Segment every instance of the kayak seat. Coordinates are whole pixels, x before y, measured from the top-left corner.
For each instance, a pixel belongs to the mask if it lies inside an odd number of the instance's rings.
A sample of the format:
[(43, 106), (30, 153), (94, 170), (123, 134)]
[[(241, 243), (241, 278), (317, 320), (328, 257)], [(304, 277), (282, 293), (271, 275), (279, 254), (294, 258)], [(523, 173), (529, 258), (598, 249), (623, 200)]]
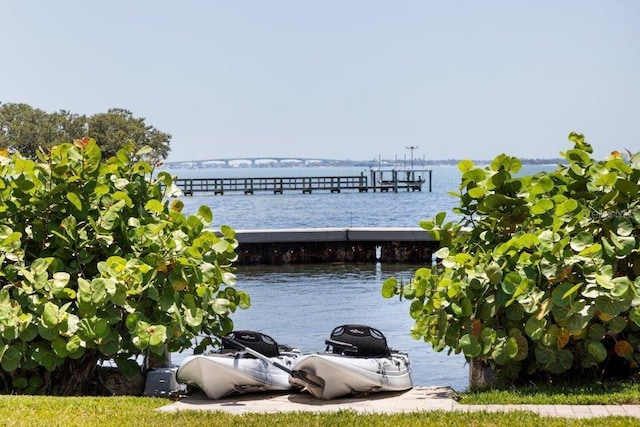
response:
[[(232, 339), (249, 348), (267, 357), (276, 357), (280, 355), (279, 346), (273, 338), (265, 334), (259, 332), (247, 330), (239, 330), (228, 333), (227, 337)], [(237, 351), (239, 350), (232, 342), (222, 339), (222, 352)]]
[(385, 336), (378, 329), (364, 325), (351, 324), (336, 327), (332, 332), (330, 339), (326, 341), (327, 347), (326, 352), (331, 350), (335, 354), (340, 354), (357, 357), (386, 357), (390, 356), (390, 351)]

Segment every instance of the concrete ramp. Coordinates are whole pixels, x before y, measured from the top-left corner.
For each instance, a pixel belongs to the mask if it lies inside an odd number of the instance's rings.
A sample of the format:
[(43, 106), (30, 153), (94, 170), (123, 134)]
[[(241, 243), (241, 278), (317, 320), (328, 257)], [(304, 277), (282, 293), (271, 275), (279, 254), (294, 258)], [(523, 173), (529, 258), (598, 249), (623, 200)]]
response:
[(371, 413), (386, 413), (409, 412), (429, 410), (453, 410), (460, 406), (454, 399), (455, 394), (454, 390), (448, 387), (415, 387), (407, 392), (385, 392), (351, 396), (327, 401), (315, 398), (307, 392), (291, 393), (285, 392), (257, 393), (235, 396), (231, 398), (216, 400), (211, 400), (201, 393), (195, 394), (158, 409), (167, 412), (189, 410), (221, 411), (238, 414), (253, 413), (298, 412), (298, 411), (321, 412), (348, 410)]

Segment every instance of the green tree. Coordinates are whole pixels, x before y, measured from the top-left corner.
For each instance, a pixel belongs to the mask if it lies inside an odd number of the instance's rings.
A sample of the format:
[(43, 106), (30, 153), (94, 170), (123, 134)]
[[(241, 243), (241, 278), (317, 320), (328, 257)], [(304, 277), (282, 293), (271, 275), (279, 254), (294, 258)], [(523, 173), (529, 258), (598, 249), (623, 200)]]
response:
[(640, 154), (631, 154), (628, 160), (617, 151), (601, 162), (591, 158), (592, 149), (581, 134), (571, 133), (573, 148), (562, 154), (567, 163), (553, 172), (517, 177), (522, 163), (515, 158), (500, 154), (488, 167), (478, 168), (470, 161), (460, 161), (461, 180), (457, 212), (463, 218), (459, 223), (445, 222), (445, 213), (441, 212), (433, 220), (421, 222), (422, 227), (442, 242), (436, 255), (441, 261), (437, 267), (418, 269), (410, 285), (400, 286), (394, 278), (384, 281), (382, 292), (385, 297), (396, 295), (411, 299), (410, 314), (415, 321), (411, 334), (430, 343), (436, 351), (462, 352), (469, 361), (495, 369), (498, 378), (508, 382), (534, 377), (573, 374), (607, 377), (613, 367), (620, 368), (627, 374), (637, 369), (640, 353)]
[(45, 147), (57, 139), (57, 128), (52, 117), (42, 110), (33, 108), (26, 104), (2, 104), (0, 107), (0, 146), (7, 147), (14, 151), (18, 151), (34, 155), (38, 147)]
[(92, 136), (99, 143), (105, 157), (114, 156), (125, 143), (132, 142), (138, 147), (148, 146), (153, 149), (147, 155), (150, 161), (164, 160), (170, 152), (171, 135), (160, 131), (154, 127), (146, 124), (144, 118), (136, 118), (130, 111), (123, 109), (111, 109), (106, 113), (99, 113), (89, 117), (75, 114), (65, 110), (49, 113), (25, 104), (8, 103), (0, 105), (0, 146), (5, 147), (12, 151), (19, 151), (23, 156), (34, 159), (39, 148), (46, 150), (58, 144)]
[(174, 352), (193, 347), (195, 337), (205, 335), (196, 352), (211, 343), (211, 335), (228, 332), (233, 328), (229, 313), (250, 305), (249, 295), (234, 288), (235, 232), (225, 225), (217, 233), (207, 228), (212, 218), (211, 210), (203, 205), (196, 214), (187, 216), (180, 212), (183, 204), (172, 196), (178, 190), (167, 172), (154, 173), (153, 165), (139, 159), (150, 154), (151, 148), (134, 151), (133, 144), (126, 144), (115, 156), (103, 161), (101, 152), (94, 140), (86, 138), (39, 151), (37, 160), (27, 159), (17, 152), (0, 149), (0, 368), (0, 388), (12, 393), (78, 394), (87, 392), (99, 360), (113, 359), (124, 374), (136, 374), (141, 368), (135, 360), (138, 356), (161, 358), (165, 349)]
[(150, 154), (155, 160), (165, 159), (168, 155), (170, 150), (169, 144), (171, 139), (171, 135), (159, 131), (152, 126), (146, 124), (144, 118), (135, 118), (131, 112), (125, 109), (117, 109), (109, 109), (108, 112), (96, 114), (90, 117), (87, 122), (88, 128), (88, 135), (96, 140), (101, 147), (105, 156), (110, 156), (115, 154), (119, 149), (124, 141), (128, 141), (133, 142), (135, 146), (139, 147), (146, 146), (151, 147), (152, 151)]

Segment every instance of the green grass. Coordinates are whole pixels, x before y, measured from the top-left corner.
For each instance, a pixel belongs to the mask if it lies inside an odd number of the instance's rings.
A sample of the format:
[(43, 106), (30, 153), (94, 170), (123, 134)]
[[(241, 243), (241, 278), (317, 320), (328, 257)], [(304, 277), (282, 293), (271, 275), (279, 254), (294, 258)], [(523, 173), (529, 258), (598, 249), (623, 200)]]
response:
[(471, 391), (460, 394), (459, 403), (472, 405), (485, 404), (548, 404), (583, 405), (628, 404), (640, 404), (640, 383), (611, 382), (609, 383), (598, 383), (561, 385), (545, 384), (541, 386), (533, 385), (522, 386), (500, 390)]
[(4, 426), (79, 426), (121, 427), (132, 426), (182, 427), (199, 425), (233, 427), (256, 426), (282, 427), (291, 426), (411, 426), (422, 425), (456, 427), (481, 426), (518, 426), (522, 425), (547, 427), (560, 426), (601, 426), (614, 427), (635, 424), (638, 420), (625, 417), (614, 417), (590, 419), (573, 419), (547, 418), (524, 412), (495, 413), (477, 412), (470, 413), (441, 411), (383, 415), (379, 414), (360, 414), (353, 411), (345, 411), (330, 413), (289, 413), (233, 415), (221, 412), (187, 411), (172, 413), (158, 412), (158, 408), (172, 402), (163, 399), (136, 397), (55, 397), (33, 396), (0, 396), (0, 423)]

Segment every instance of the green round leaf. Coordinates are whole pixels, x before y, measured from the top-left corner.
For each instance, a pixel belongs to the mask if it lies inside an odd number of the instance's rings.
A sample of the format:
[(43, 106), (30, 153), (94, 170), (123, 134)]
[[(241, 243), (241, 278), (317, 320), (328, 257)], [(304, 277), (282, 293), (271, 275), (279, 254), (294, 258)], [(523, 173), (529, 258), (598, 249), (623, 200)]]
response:
[(412, 301), (409, 309), (409, 313), (412, 318), (415, 319), (423, 312), (423, 305), (421, 301), (417, 299)]
[(629, 236), (633, 233), (634, 227), (630, 220), (624, 217), (616, 217), (614, 221), (616, 228), (616, 234), (619, 236), (625, 236), (623, 237)]
[(73, 192), (69, 192), (66, 196), (69, 201), (73, 205), (76, 210), (81, 211), (83, 210), (83, 206), (81, 198), (79, 197), (77, 193)]
[(229, 300), (225, 298), (216, 298), (213, 303), (213, 308), (215, 312), (219, 314), (224, 315), (228, 314), (229, 310), (230, 304)]
[(8, 372), (12, 372), (16, 370), (20, 365), (22, 354), (15, 346), (8, 346), (3, 349), (0, 346), (0, 353), (1, 357), (0, 361), (0, 365), (4, 371)]
[(42, 322), (44, 327), (49, 328), (54, 328), (58, 325), (59, 321), (59, 308), (54, 304), (50, 302), (45, 303), (44, 311), (42, 317)]
[(595, 299), (595, 308), (599, 311), (614, 317), (618, 316), (621, 312), (626, 310), (630, 304), (622, 300), (616, 300), (610, 297), (606, 296), (600, 296)]
[(608, 328), (612, 333), (616, 334), (620, 333), (624, 331), (627, 325), (627, 323), (624, 317), (616, 317), (612, 319), (607, 323)]
[(213, 215), (211, 210), (207, 205), (203, 205), (199, 207), (198, 211), (198, 215), (205, 224), (210, 224), (213, 219)]
[(579, 206), (577, 201), (573, 199), (569, 199), (565, 201), (556, 206), (556, 215), (559, 216), (564, 216), (562, 215), (573, 213), (578, 207)]
[(150, 332), (149, 346), (156, 347), (163, 345), (165, 343), (167, 336), (166, 332), (166, 327), (163, 325), (155, 325)]
[(588, 352), (594, 359), (598, 363), (603, 362), (607, 357), (607, 351), (603, 344), (599, 341), (592, 341), (594, 340), (588, 342), (586, 347)]
[(640, 326), (640, 307), (635, 308), (631, 313), (630, 318), (636, 325)]
[(66, 342), (63, 338), (59, 337), (58, 337), (51, 341), (51, 346), (55, 354), (59, 357), (63, 358), (67, 357), (69, 353), (66, 346)]
[(502, 270), (498, 264), (496, 263), (491, 263), (485, 268), (485, 272), (489, 280), (492, 284), (497, 284), (501, 282), (502, 280), (503, 274)]
[(559, 329), (557, 325), (553, 324), (549, 326), (549, 327), (542, 336), (540, 341), (544, 346), (551, 347), (556, 345), (559, 333)]
[(538, 201), (531, 207), (531, 213), (535, 215), (540, 215), (545, 214), (553, 210), (554, 206), (554, 204), (551, 200), (547, 199), (542, 199)]
[(476, 357), (480, 355), (482, 351), (482, 347), (475, 336), (468, 334), (464, 334), (460, 339), (460, 347), (465, 355), (465, 356), (470, 357)]
[(382, 296), (385, 298), (392, 298), (396, 293), (398, 285), (398, 282), (396, 278), (392, 277), (386, 279), (383, 283), (382, 288)]
[(547, 365), (552, 364), (556, 360), (556, 356), (552, 348), (539, 346), (535, 348), (535, 353), (536, 359), (539, 363), (543, 365)]
[(628, 277), (624, 276), (620, 277), (612, 279), (613, 285), (613, 289), (611, 290), (611, 294), (616, 297), (620, 298), (624, 296), (631, 288), (633, 286), (631, 282)]
[(457, 166), (459, 171), (463, 173), (465, 173), (473, 169), (474, 165), (472, 161), (470, 160), (463, 160), (459, 162)]
[(513, 359), (513, 360), (518, 362), (523, 361), (528, 357), (528, 353), (529, 349), (528, 340), (523, 335), (518, 335), (509, 339), (515, 339), (517, 346), (517, 351)]
[(519, 273), (515, 272), (509, 272), (504, 278), (502, 282), (502, 289), (505, 293), (509, 295), (513, 295), (520, 284), (522, 280), (522, 278)]
[(507, 339), (506, 344), (505, 351), (506, 349), (507, 357), (510, 359), (514, 359), (518, 354), (519, 349), (518, 347), (518, 343), (515, 337), (511, 337)]
[(570, 245), (573, 250), (577, 252), (581, 252), (592, 244), (593, 244), (593, 236), (591, 233), (583, 232), (579, 232), (571, 241)]
[(154, 199), (150, 199), (145, 205), (145, 209), (151, 212), (156, 213), (160, 213), (164, 211), (164, 206), (161, 202), (161, 201)]
[(506, 154), (501, 154), (494, 159), (491, 164), (491, 169), (495, 171), (502, 170), (511, 173), (515, 173), (519, 172), (522, 166), (522, 162), (518, 158), (505, 155)]
[(480, 340), (483, 346), (483, 353), (487, 353), (490, 350), (497, 338), (497, 334), (495, 330), (491, 328), (483, 328), (480, 335)]
[(552, 292), (552, 299), (555, 306), (562, 307), (566, 307), (571, 303), (572, 299), (572, 295), (574, 295), (577, 290), (575, 284), (568, 282), (563, 282), (555, 288)]
[(589, 326), (588, 332), (590, 340), (599, 341), (605, 336), (606, 330), (604, 326), (600, 324), (594, 323), (590, 325)]
[(486, 189), (482, 187), (475, 187), (470, 189), (469, 188), (468, 194), (474, 199), (478, 199), (482, 197), (486, 194)]
[(547, 322), (546, 318), (538, 319), (534, 316), (530, 316), (525, 325), (525, 331), (528, 336), (534, 341), (539, 340), (543, 336)]

